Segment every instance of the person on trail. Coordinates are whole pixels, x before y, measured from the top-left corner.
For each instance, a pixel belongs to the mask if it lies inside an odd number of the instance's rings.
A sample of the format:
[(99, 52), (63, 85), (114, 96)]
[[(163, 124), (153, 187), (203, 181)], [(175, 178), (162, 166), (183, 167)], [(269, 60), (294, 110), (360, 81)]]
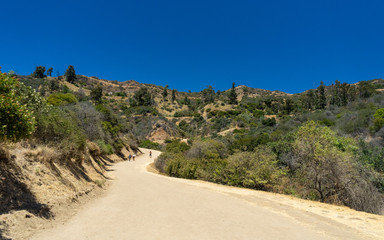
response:
[(136, 155), (134, 153), (133, 155), (133, 161), (135, 161), (135, 159)]
[(151, 159), (152, 156), (152, 152), (150, 150), (149, 155)]
[(132, 155), (130, 153), (128, 157), (129, 161), (130, 161), (132, 157)]

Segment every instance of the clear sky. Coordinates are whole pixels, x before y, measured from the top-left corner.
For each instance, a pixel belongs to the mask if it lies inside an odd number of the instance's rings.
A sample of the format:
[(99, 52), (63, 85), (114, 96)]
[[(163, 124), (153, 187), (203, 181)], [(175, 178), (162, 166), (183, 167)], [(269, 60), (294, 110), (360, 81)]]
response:
[(68, 65), (74, 65), (76, 73), (111, 80), (123, 81), (133, 79), (143, 83), (151, 83), (177, 89), (181, 91), (199, 91), (211, 84), (216, 91), (230, 89), (232, 82), (251, 87), (295, 93), (317, 87), (322, 80), (327, 86), (336, 80), (349, 83), (377, 78), (384, 78), (384, 1), (326, 0), (276, 0), (272, 1), (214, 0), (147, 0), (123, 1), (111, 0), (105, 1), (95, 0), (35, 1), (1, 0), (0, 64), (3, 71), (13, 70), (19, 74), (31, 74), (38, 65), (54, 68), (54, 75), (63, 74)]

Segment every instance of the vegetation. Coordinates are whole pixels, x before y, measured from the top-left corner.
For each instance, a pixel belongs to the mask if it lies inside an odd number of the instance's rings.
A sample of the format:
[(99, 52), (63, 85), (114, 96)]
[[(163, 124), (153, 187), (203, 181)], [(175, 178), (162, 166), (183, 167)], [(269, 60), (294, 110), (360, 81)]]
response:
[[(375, 213), (382, 212), (384, 191), (384, 94), (381, 90), (384, 85), (384, 80), (379, 79), (352, 84), (336, 82), (328, 87), (321, 83), (318, 87), (299, 94), (288, 95), (283, 93), (232, 85), (230, 91), (216, 92), (211, 85), (200, 92), (179, 92), (162, 87), (130, 81), (119, 83), (76, 75), (72, 66), (65, 74), (68, 84), (63, 77), (43, 77), (45, 69), (38, 69), (30, 76), (20, 76), (17, 80), (14, 73), (0, 73), (0, 141), (17, 141), (23, 138), (57, 148), (66, 158), (83, 159), (80, 155), (87, 151), (87, 146), (94, 146), (94, 151), (103, 154), (119, 153), (126, 145), (164, 150), (154, 164), (162, 172), (171, 176), (204, 180), (222, 184), (276, 192), (329, 203), (346, 205), (355, 209)], [(156, 134), (160, 134), (164, 144), (151, 141)]]
[(65, 73), (66, 80), (70, 83), (75, 83), (73, 82), (77, 79), (74, 67), (71, 64), (67, 69)]
[(14, 77), (12, 77), (5, 73), (0, 73), (0, 137), (1, 141), (7, 140), (14, 141), (30, 136), (33, 132), (35, 128), (35, 120), (32, 112), (25, 100), (26, 96), (22, 90), (22, 88), (25, 86)]

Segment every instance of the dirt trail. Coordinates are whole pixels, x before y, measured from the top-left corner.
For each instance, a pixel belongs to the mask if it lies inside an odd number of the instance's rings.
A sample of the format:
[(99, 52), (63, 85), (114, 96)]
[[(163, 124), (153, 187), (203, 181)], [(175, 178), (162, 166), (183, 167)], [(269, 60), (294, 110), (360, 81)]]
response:
[[(147, 171), (147, 165), (153, 160), (148, 157), (149, 150), (143, 149), (144, 155), (137, 157), (136, 161), (118, 163), (114, 167), (114, 181), (104, 196), (88, 204), (67, 222), (52, 229), (46, 230), (36, 235), (31, 239), (65, 239), (178, 239), (315, 239), (384, 239), (384, 217), (354, 211), (344, 207), (333, 206), (270, 193), (230, 187), (205, 182), (171, 178), (163, 176)], [(153, 159), (161, 153), (153, 150)]]

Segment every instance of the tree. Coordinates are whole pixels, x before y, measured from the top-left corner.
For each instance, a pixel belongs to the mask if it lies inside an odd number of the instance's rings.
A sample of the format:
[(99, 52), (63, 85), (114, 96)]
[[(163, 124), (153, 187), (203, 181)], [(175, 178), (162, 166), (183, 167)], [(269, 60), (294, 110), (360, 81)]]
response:
[(130, 104), (132, 107), (141, 106), (151, 106), (152, 104), (152, 97), (150, 93), (146, 87), (143, 87), (139, 89), (130, 100)]
[(237, 98), (237, 94), (235, 88), (235, 84), (234, 81), (232, 84), (232, 88), (231, 89), (228, 97), (229, 99), (229, 104), (236, 104), (238, 103)]
[(373, 85), (366, 81), (361, 81), (363, 82), (359, 82), (358, 85), (359, 94), (361, 98), (367, 98), (374, 94), (375, 93), (375, 89), (374, 89)]
[(214, 102), (215, 94), (215, 92), (212, 86), (208, 86), (207, 88), (202, 91), (203, 99), (204, 102), (206, 103), (210, 103)]
[(45, 67), (43, 66), (37, 66), (33, 74), (32, 75), (33, 77), (38, 78), (44, 78), (45, 76)]
[(67, 69), (65, 73), (66, 80), (70, 83), (75, 83), (73, 82), (77, 79), (74, 67), (71, 64)]
[(30, 136), (33, 132), (35, 128), (35, 120), (32, 111), (29, 110), (27, 104), (23, 104), (24, 100), (20, 89), (21, 84), (16, 78), (0, 72), (0, 141), (8, 140), (12, 141), (16, 141), (22, 138)]
[(168, 91), (168, 85), (166, 85), (164, 89), (162, 94), (164, 101), (167, 101)]
[(96, 103), (100, 103), (102, 102), (103, 90), (101, 86), (99, 84), (98, 86), (92, 89), (90, 95), (91, 99)]
[(47, 71), (47, 75), (52, 76), (53, 69), (51, 66)]
[(332, 130), (327, 127), (323, 127), (318, 123), (311, 121), (304, 124), (298, 131), (293, 145), (294, 155), (297, 166), (296, 174), (305, 186), (310, 190), (308, 195), (317, 195), (320, 200), (324, 202), (335, 203), (342, 203), (355, 209), (370, 212), (379, 212), (383, 203), (382, 197), (372, 183), (368, 172), (354, 160), (354, 152), (356, 152), (357, 146), (353, 139), (339, 137)]
[(316, 103), (318, 109), (325, 109), (326, 105), (327, 105), (325, 91), (325, 87), (323, 81), (321, 81), (319, 86), (316, 91), (317, 100)]
[(174, 88), (172, 91), (172, 104), (176, 99), (176, 91)]

